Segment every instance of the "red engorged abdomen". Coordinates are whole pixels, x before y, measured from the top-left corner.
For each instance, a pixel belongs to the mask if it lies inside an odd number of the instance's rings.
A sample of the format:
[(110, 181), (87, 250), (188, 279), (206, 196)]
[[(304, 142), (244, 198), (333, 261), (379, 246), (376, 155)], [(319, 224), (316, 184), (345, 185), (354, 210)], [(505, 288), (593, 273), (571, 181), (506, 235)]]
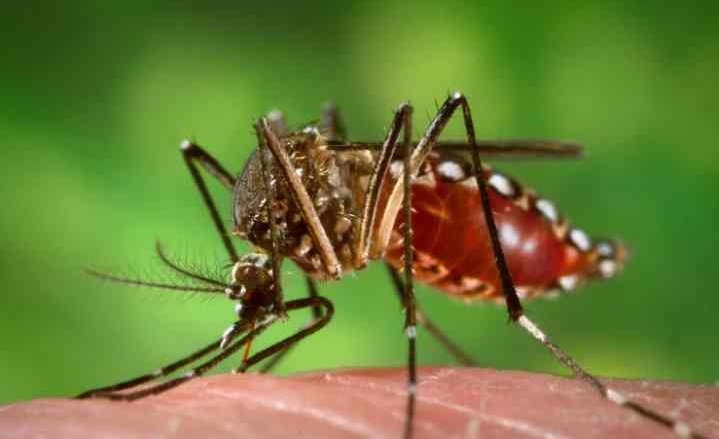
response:
[[(415, 182), (412, 190), (414, 245), (416, 251), (414, 268), (416, 278), (449, 294), (471, 299), (501, 297), (500, 281), (478, 191), (472, 179), (459, 183), (435, 180)], [(524, 208), (512, 199), (488, 187), (495, 220), (512, 278), (516, 286), (539, 291), (556, 286), (558, 277), (585, 269), (586, 258), (559, 238), (549, 221), (535, 210)], [(395, 229), (384, 258), (398, 269), (403, 267), (402, 225), (404, 221), (401, 212), (395, 223)]]

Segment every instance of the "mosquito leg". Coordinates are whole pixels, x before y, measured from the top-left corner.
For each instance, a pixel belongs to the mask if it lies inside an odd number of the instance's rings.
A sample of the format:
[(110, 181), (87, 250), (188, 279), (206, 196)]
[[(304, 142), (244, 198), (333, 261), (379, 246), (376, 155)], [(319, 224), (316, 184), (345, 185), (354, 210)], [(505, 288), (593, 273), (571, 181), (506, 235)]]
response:
[(293, 198), (299, 208), (314, 243), (318, 250), (326, 270), (330, 277), (337, 279), (342, 276), (342, 268), (327, 233), (321, 223), (315, 207), (299, 177), (296, 173), (288, 155), (276, 135), (272, 131), (266, 118), (262, 118), (256, 125), (260, 148), (269, 148), (280, 171), (287, 182)]
[(457, 108), (461, 106), (468, 143), (473, 146), (472, 155), (475, 177), (480, 194), (485, 224), (487, 225), (495, 258), (510, 319), (547, 347), (554, 357), (571, 370), (580, 378), (586, 381), (596, 389), (602, 397), (629, 409), (646, 418), (672, 429), (682, 437), (702, 437), (693, 432), (686, 424), (676, 421), (629, 400), (620, 393), (607, 387), (548, 339), (545, 333), (525, 315), (514, 286), (502, 248), (490, 205), (486, 184), (484, 180), (482, 166), (476, 142), (475, 132), (468, 103), (465, 97), (460, 93), (454, 93), (445, 102), (430, 126), (427, 133), (413, 153), (412, 162), (409, 168), (414, 173), (432, 148), (439, 134)]
[(274, 303), (275, 311), (284, 318), (285, 316), (283, 293), (281, 284), (280, 261), (278, 246), (279, 233), (274, 213), (272, 210), (276, 200), (276, 185), (271, 175), (269, 170), (267, 146), (265, 142), (266, 137), (261, 134), (260, 129), (261, 124), (259, 122), (256, 127), (259, 143), (259, 150), (262, 174), (265, 192), (269, 197), (267, 204), (266, 202), (267, 217), (270, 224), (272, 273), (273, 278), (272, 287), (274, 290)]
[[(475, 146), (472, 151), (472, 157), (475, 170), (475, 176), (480, 192), (485, 222), (488, 228), (496, 263), (500, 276), (502, 287), (510, 318), (528, 333), (543, 344), (551, 352), (554, 357), (567, 367), (577, 376), (587, 382), (597, 390), (602, 397), (631, 410), (642, 416), (672, 429), (679, 435), (683, 437), (702, 437), (694, 433), (686, 424), (655, 412), (627, 399), (624, 395), (606, 386), (594, 376), (581, 367), (573, 358), (561, 350), (556, 344), (552, 343), (541, 329), (525, 315), (516, 292), (501, 245), (495, 222), (492, 213), (485, 181), (482, 177), (483, 172), (478, 150)], [(456, 102), (462, 106), (465, 126), (469, 143), (474, 146), (476, 142), (474, 128), (468, 103), (463, 95), (455, 93), (447, 100), (446, 104)]]
[[(284, 316), (284, 301), (281, 287), (278, 245), (279, 234), (272, 208), (275, 204), (276, 198), (276, 186), (273, 182), (269, 171), (268, 156), (266, 149), (279, 152), (280, 158), (275, 159), (282, 164), (285, 158), (285, 164), (289, 163), (289, 159), (274, 135), (273, 129), (286, 130), (286, 125), (281, 115), (273, 112), (268, 119), (260, 121), (256, 127), (260, 149), (260, 156), (265, 190), (269, 197), (267, 205), (267, 216), (270, 221), (270, 229), (272, 245), (272, 258), (275, 294), (275, 310), (279, 315)], [(307, 281), (310, 297), (317, 297), (317, 291), (313, 281), (307, 276)], [(263, 371), (269, 371), (287, 352), (280, 354), (267, 365)], [(313, 312), (315, 318), (322, 315), (320, 305), (314, 305)], [(311, 213), (317, 220), (317, 214), (310, 202)], [(300, 183), (300, 189), (306, 193), (305, 187)], [(319, 224), (320, 231), (324, 233), (323, 225)], [(292, 170), (290, 174), (296, 178), (296, 174)], [(330, 243), (330, 249), (333, 250)]]
[(243, 373), (251, 366), (279, 352), (285, 352), (291, 347), (304, 338), (318, 331), (326, 325), (331, 319), (334, 313), (334, 308), (331, 302), (327, 299), (321, 296), (315, 296), (293, 301), (286, 304), (286, 309), (291, 310), (309, 307), (315, 308), (319, 307), (325, 310), (319, 318), (313, 320), (310, 324), (293, 335), (260, 351), (248, 359), (238, 368), (233, 371), (236, 373)]
[(672, 419), (656, 412), (630, 400), (621, 393), (605, 385), (593, 375), (584, 369), (570, 356), (553, 343), (539, 327), (525, 315), (520, 315), (517, 320), (517, 323), (534, 338), (543, 344), (551, 353), (554, 357), (573, 372), (578, 377), (587, 382), (598, 391), (602, 397), (621, 406), (625, 407), (633, 411), (646, 418), (650, 419), (671, 429), (680, 437), (699, 438), (705, 437), (692, 431), (688, 425), (680, 421)]
[[(305, 278), (309, 297), (314, 298), (319, 296), (318, 289), (315, 281), (311, 277), (307, 276)], [(312, 311), (313, 319), (316, 320), (322, 317), (322, 309), (320, 305), (316, 305), (312, 307)]]
[[(448, 337), (441, 328), (440, 328), (428, 317), (424, 313), (417, 303), (415, 310), (417, 323), (426, 329), (429, 334), (433, 337), (461, 364), (467, 366), (478, 366), (479, 364), (468, 354)], [(384, 263), (387, 269), (398, 297), (404, 308), (405, 304), (403, 303), (404, 295), (404, 284), (401, 279), (399, 274), (390, 264)]]
[(197, 162), (216, 178), (220, 181), (221, 184), (230, 190), (233, 190), (235, 183), (234, 177), (222, 167), (220, 163), (199, 146), (189, 141), (184, 141), (181, 145), (182, 154), (194, 181), (211, 216), (213, 222), (221, 238), (232, 263), (238, 262), (238, 256), (233, 244), (220, 216), (215, 203), (211, 196), (206, 184), (200, 173), (196, 163)]
[[(185, 382), (203, 375), (227, 358), (235, 353), (260, 334), (272, 324), (277, 319), (277, 315), (270, 315), (265, 321), (256, 324), (254, 328), (241, 338), (223, 349), (216, 355), (183, 375), (158, 384), (131, 392), (125, 393), (98, 393), (91, 396), (115, 400), (121, 400), (130, 401), (142, 398), (147, 396), (159, 394), (178, 386)], [(244, 331), (253, 322), (249, 321), (244, 321), (240, 323), (245, 326)], [(219, 348), (220, 341), (212, 345), (213, 349)]]
[[(476, 145), (476, 139), (470, 111), (465, 97), (459, 93), (453, 93), (443, 104), (432, 121), (423, 137), (412, 152), (411, 157), (405, 157), (405, 167), (401, 173), (403, 177), (407, 174), (413, 176), (417, 174), (419, 168), (436, 144), (439, 137), (444, 128), (458, 107), (462, 107), (468, 144)], [(485, 182), (481, 177), (482, 170), (477, 149), (473, 148), (473, 160), (476, 170), (475, 174), (484, 210), (483, 214), (490, 233), (493, 249), (497, 257), (501, 280), (506, 303), (512, 320), (516, 321), (523, 311), (510, 277), (504, 256), (500, 245), (496, 227), (489, 204), (488, 194)], [(407, 182), (399, 180), (395, 182), (378, 230), (377, 238), (372, 244), (372, 254), (378, 257), (386, 246), (403, 198)]]
[[(484, 139), (477, 141), (476, 146), (483, 158), (520, 160), (524, 159), (579, 159), (583, 157), (582, 146), (576, 142), (560, 140), (519, 139), (505, 140), (496, 140)], [(353, 151), (362, 150), (379, 151), (382, 147), (382, 143), (372, 142), (354, 141), (349, 143), (342, 140), (337, 140), (329, 143), (329, 148), (336, 151)], [(464, 141), (451, 141), (436, 141), (436, 147), (445, 150), (459, 152), (470, 152), (473, 148)]]
[(369, 256), (369, 251), (371, 243), (370, 236), (374, 228), (377, 213), (380, 190), (385, 179), (397, 147), (399, 135), (404, 126), (405, 137), (411, 136), (410, 121), (412, 106), (406, 103), (400, 105), (395, 114), (391, 125), (381, 149), (367, 186), (367, 194), (362, 211), (355, 254), (357, 259), (353, 262), (357, 269), (366, 266)]
[[(417, 387), (416, 344), (416, 302), (414, 290), (413, 275), (414, 252), (412, 227), (411, 186), (412, 173), (403, 172), (403, 185), (404, 189), (403, 203), (404, 225), (403, 229), (404, 241), (404, 276), (403, 302), (405, 306), (405, 322), (404, 327), (408, 342), (408, 388), (407, 411), (404, 432), (404, 438), (411, 438), (413, 434)], [(409, 112), (405, 112), (403, 143), (402, 147), (404, 169), (410, 169), (411, 127), (411, 106)]]
[(185, 366), (201, 358), (220, 347), (221, 339), (217, 339), (205, 347), (175, 362), (163, 367), (152, 373), (143, 375), (139, 377), (113, 385), (94, 389), (84, 392), (76, 397), (79, 399), (95, 397), (106, 397), (110, 393), (128, 389), (165, 377)]
[[(321, 126), (323, 131), (332, 136), (333, 139), (344, 138), (345, 134), (344, 127), (336, 107), (334, 104), (328, 103), (323, 109)], [(270, 128), (273, 132), (280, 136), (288, 135), (289, 131), (286, 121), (282, 112), (278, 110), (273, 110), (267, 116)], [(260, 373), (265, 373), (269, 372), (283, 359), (290, 349), (286, 349), (275, 356), (263, 366)], [(315, 297), (318, 295), (317, 288), (313, 280), (309, 276), (305, 276), (309, 297)], [(312, 315), (315, 320), (321, 317), (321, 306), (312, 306)]]
[[(228, 345), (218, 354), (181, 376), (158, 384), (131, 392), (121, 393), (116, 392), (128, 389), (165, 377), (195, 361), (220, 348), (225, 336), (184, 358), (160, 369), (156, 373), (149, 374), (118, 384), (88, 391), (78, 396), (78, 398), (89, 398), (93, 397), (117, 400), (134, 400), (147, 396), (161, 393), (177, 386), (189, 380), (203, 375), (225, 359), (232, 355), (249, 342), (257, 337), (274, 322), (279, 318), (278, 314), (269, 314), (260, 323), (247, 320), (238, 321), (233, 326), (238, 328), (235, 332), (235, 337), (246, 331), (246, 335)], [(296, 336), (301, 334), (300, 338), (317, 331), (328, 322), (333, 313), (333, 306), (328, 300), (321, 297), (289, 301), (285, 305), (286, 311), (292, 311), (308, 307), (319, 306), (326, 310), (325, 315), (310, 328), (299, 332)], [(269, 353), (253, 362), (253, 364), (273, 353)], [(254, 323), (254, 329), (248, 330)]]
[[(476, 148), (480, 151), (483, 158), (504, 159), (579, 159), (583, 157), (582, 147), (579, 143), (572, 141), (540, 139), (526, 139), (492, 140), (476, 140)], [(442, 150), (470, 152), (474, 148), (465, 141), (438, 141), (436, 146)]]
[[(322, 109), (322, 116), (320, 122), (320, 132), (326, 136), (330, 141), (343, 141), (347, 135), (344, 124), (340, 115), (339, 111), (334, 103), (328, 102)], [(272, 111), (267, 117), (272, 131), (280, 135), (287, 132), (287, 126), (282, 115), (279, 111)], [(289, 345), (288, 347), (271, 358), (269, 361), (262, 365), (260, 372), (265, 373), (269, 372), (280, 363), (295, 345)], [(317, 286), (310, 276), (305, 276), (309, 297), (318, 297)], [(313, 321), (319, 320), (322, 316), (322, 306), (316, 305), (312, 307), (312, 320), (309, 324)]]
[[(287, 346), (284, 350), (280, 351), (261, 367), (260, 373), (267, 373), (274, 369), (279, 362), (294, 348), (294, 344)], [(314, 298), (318, 297), (317, 287), (313, 279), (308, 276), (305, 276), (309, 297)], [(312, 319), (306, 327), (308, 327), (318, 320), (322, 318), (322, 306), (319, 304), (311, 306), (312, 315)]]
[[(409, 158), (405, 157), (402, 177), (395, 182), (380, 221), (377, 234), (372, 243), (370, 256), (379, 258), (386, 247), (401, 205), (404, 207), (405, 218), (411, 217), (411, 213), (405, 193), (409, 189), (408, 177), (416, 175), (421, 165), (437, 143), (437, 139), (457, 108), (461, 106), (467, 138), (467, 142), (471, 147), (475, 177), (480, 194), (483, 209), (484, 221), (488, 228), (492, 246), (510, 319), (518, 324), (531, 335), (544, 344), (556, 358), (597, 389), (603, 397), (630, 409), (646, 418), (672, 428), (681, 435), (689, 437), (698, 437), (684, 423), (676, 423), (666, 417), (628, 400), (621, 394), (611, 389), (607, 389), (600, 381), (578, 366), (576, 362), (563, 352), (555, 344), (550, 344), (545, 334), (532, 322), (526, 317), (512, 281), (502, 249), (492, 213), (485, 181), (482, 177), (483, 173), (474, 128), (468, 103), (462, 94), (456, 92), (447, 98)], [(412, 433), (414, 388), (410, 387), (405, 435)], [(411, 256), (411, 248), (407, 243), (407, 235), (405, 231), (405, 271), (409, 271), (407, 266)], [(417, 333), (408, 326), (408, 335), (410, 339)], [(405, 298), (411, 293), (411, 286), (405, 285)], [(412, 279), (406, 272), (407, 279)], [(414, 316), (407, 316), (408, 321)], [(408, 308), (412, 306), (408, 301)]]
[[(411, 115), (413, 110), (410, 104), (403, 103), (395, 113), (394, 119), (381, 149), (368, 183), (367, 194), (361, 215), (360, 226), (356, 246), (354, 266), (358, 268), (363, 267), (367, 263), (370, 245), (370, 235), (374, 229), (374, 224), (378, 206), (379, 195), (393, 156), (397, 148), (399, 133), (403, 132), (403, 155), (405, 163), (405, 169), (409, 169), (412, 130), (411, 125)], [(403, 202), (405, 216), (404, 235), (405, 256), (404, 254), (405, 278), (402, 299), (405, 309), (405, 330), (408, 340), (408, 388), (407, 413), (404, 436), (411, 437), (412, 433), (416, 399), (417, 374), (416, 365), (416, 319), (412, 269), (413, 261), (411, 214), (411, 196), (410, 185), (411, 173), (405, 173), (403, 183), (405, 189)]]

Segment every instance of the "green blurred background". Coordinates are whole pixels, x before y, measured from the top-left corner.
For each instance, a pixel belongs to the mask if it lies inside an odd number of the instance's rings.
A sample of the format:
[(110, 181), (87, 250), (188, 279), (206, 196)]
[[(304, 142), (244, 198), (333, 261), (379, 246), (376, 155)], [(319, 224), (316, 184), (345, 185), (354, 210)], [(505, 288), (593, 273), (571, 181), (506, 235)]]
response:
[[(396, 105), (407, 98), (416, 105), (415, 131), (418, 136), (448, 90), (462, 90), (469, 97), (481, 137), (542, 137), (579, 139), (586, 146), (587, 158), (581, 161), (504, 162), (498, 166), (554, 200), (575, 223), (596, 235), (621, 237), (633, 251), (624, 276), (559, 300), (527, 302), (528, 311), (561, 345), (594, 372), (604, 376), (643, 377), (701, 383), (719, 379), (716, 270), (719, 156), (717, 145), (719, 34), (717, 3), (596, 1), (510, 7), (508, 2), (485, 2), (477, 6), (449, 2), (408, 5), (402, 1), (342, 2), (223, 2), (112, 2), (8, 3), (0, 27), (3, 52), (0, 70), (0, 131), (3, 140), (0, 233), (0, 402), (71, 394), (153, 370), (218, 336), (233, 319), (233, 305), (224, 299), (147, 290), (100, 282), (81, 273), (84, 266), (98, 266), (160, 280), (164, 273), (152, 251), (156, 237), (183, 259), (217, 268), (227, 260), (178, 152), (179, 140), (193, 136), (232, 170), (239, 171), (254, 145), (251, 123), (261, 114), (280, 107), (294, 126), (318, 118), (320, 105), (331, 98), (341, 105), (352, 139), (381, 139)], [(406, 353), (401, 314), (380, 263), (321, 289), (336, 304), (337, 316), (328, 328), (302, 344), (279, 369), (280, 373), (346, 366), (403, 366)], [(541, 347), (508, 323), (504, 310), (492, 305), (465, 306), (421, 287), (418, 300), (458, 343), (489, 367), (564, 373)], [(452, 359), (422, 331), (418, 351), (421, 364), (452, 364)], [(285, 265), (285, 283), (290, 297), (303, 295), (302, 277), (295, 266)], [(281, 337), (306, 319), (297, 314), (286, 325), (277, 325), (264, 340)], [(212, 184), (226, 215), (231, 197)], [(463, 135), (457, 123), (449, 135)]]

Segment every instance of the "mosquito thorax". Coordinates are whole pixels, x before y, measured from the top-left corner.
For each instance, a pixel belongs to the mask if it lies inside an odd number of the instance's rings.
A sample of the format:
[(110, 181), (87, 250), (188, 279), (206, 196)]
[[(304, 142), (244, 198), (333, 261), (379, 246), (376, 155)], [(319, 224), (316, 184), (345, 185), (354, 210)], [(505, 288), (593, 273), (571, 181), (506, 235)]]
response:
[[(372, 170), (373, 158), (370, 151), (348, 151), (338, 152), (328, 148), (326, 138), (315, 128), (310, 126), (301, 131), (288, 134), (279, 138), (293, 165), (295, 172), (311, 199), (320, 220), (342, 265), (343, 271), (351, 271), (354, 258), (354, 242), (356, 238), (359, 218), (366, 191), (368, 177)], [(306, 272), (316, 278), (327, 278), (320, 255), (314, 244), (300, 210), (291, 196), (289, 186), (269, 151), (265, 151), (271, 187), (267, 188), (264, 181), (260, 151), (255, 149), (238, 178), (234, 190), (233, 218), (235, 234), (250, 241), (269, 254), (272, 247), (270, 224), (270, 213), (277, 227), (278, 250), (281, 255), (292, 259)], [(268, 190), (274, 191), (274, 202), (269, 206), (271, 195)]]

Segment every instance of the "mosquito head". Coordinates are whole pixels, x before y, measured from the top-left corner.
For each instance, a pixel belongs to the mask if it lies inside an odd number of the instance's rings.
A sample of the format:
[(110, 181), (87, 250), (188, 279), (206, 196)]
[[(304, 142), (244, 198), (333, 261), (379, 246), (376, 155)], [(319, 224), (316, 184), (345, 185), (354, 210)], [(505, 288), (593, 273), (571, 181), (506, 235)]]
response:
[(274, 301), (274, 281), (272, 263), (267, 255), (259, 253), (251, 253), (243, 256), (235, 263), (232, 269), (230, 283), (226, 291), (226, 295), (233, 300), (239, 300), (242, 305), (240, 315), (242, 318), (248, 313), (253, 313), (271, 306)]
[(593, 251), (596, 255), (593, 272), (596, 277), (607, 279), (615, 276), (622, 271), (626, 260), (628, 256), (628, 252), (625, 246), (622, 242), (614, 240), (598, 240), (594, 246)]

